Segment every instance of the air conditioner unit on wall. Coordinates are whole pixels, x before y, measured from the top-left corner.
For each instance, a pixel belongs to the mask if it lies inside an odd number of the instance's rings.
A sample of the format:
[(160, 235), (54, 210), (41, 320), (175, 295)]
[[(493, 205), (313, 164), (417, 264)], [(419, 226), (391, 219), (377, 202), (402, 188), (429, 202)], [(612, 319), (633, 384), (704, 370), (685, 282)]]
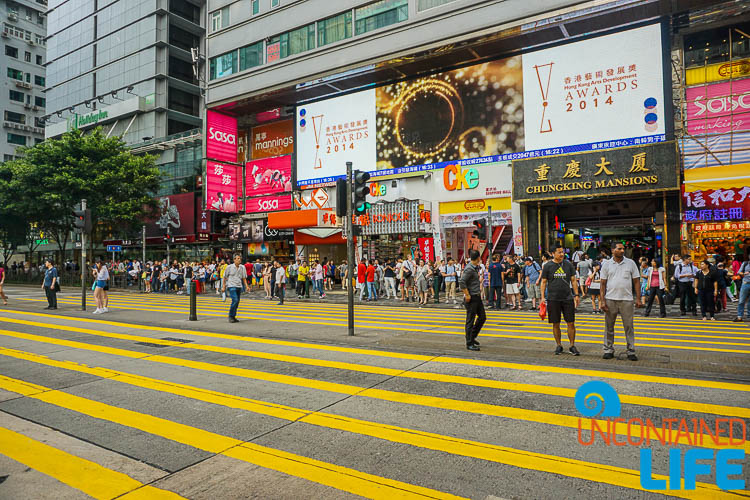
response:
[(17, 21), (18, 19), (18, 18), (17, 14), (13, 12), (9, 12), (8, 15), (8, 19), (12, 21)]

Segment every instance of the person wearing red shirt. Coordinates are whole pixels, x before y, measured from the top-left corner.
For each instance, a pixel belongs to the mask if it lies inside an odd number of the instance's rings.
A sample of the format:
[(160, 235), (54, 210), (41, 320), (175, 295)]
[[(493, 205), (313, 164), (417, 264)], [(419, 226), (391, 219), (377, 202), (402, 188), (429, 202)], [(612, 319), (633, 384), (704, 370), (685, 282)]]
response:
[(360, 287), (360, 301), (363, 300), (363, 296), (365, 295), (366, 291), (366, 275), (367, 267), (364, 260), (360, 260), (360, 261), (357, 267), (357, 286)]
[(250, 262), (249, 258), (244, 265), (246, 269), (248, 284), (250, 287), (252, 277), (255, 275), (254, 270), (254, 265)]
[(377, 295), (375, 289), (374, 283), (375, 279), (375, 268), (373, 265), (373, 261), (368, 261), (366, 272), (366, 282), (368, 294), (368, 301), (370, 300), (374, 301), (377, 300)]

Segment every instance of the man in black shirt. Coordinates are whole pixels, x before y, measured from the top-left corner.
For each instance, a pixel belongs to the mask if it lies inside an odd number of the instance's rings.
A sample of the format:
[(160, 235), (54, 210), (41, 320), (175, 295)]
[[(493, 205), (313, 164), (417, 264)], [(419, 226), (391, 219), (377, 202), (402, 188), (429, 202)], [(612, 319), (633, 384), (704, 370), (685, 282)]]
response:
[(521, 310), (521, 300), (519, 284), (519, 278), (521, 271), (520, 267), (515, 262), (513, 255), (506, 255), (506, 265), (504, 273), (504, 278), (506, 290), (506, 296), (510, 301), (511, 304), (510, 309), (514, 309)]
[(470, 263), (466, 265), (462, 273), (459, 281), (459, 285), (464, 295), (464, 305), (467, 311), (465, 327), (466, 344), (468, 350), (479, 351), (479, 343), (475, 340), (486, 320), (486, 315), (483, 303), (481, 297), (481, 280), (479, 276), (480, 254), (476, 249), (469, 252)]
[[(562, 353), (560, 321), (563, 316), (567, 325), (567, 332), (570, 343), (570, 353), (576, 356), (581, 355), (575, 346), (575, 310), (579, 303), (579, 292), (577, 280), (575, 279), (576, 271), (572, 263), (565, 259), (565, 255), (563, 247), (556, 247), (553, 259), (547, 262), (542, 269), (541, 282), (541, 300), (547, 304), (548, 321), (553, 325), (553, 334), (557, 345), (555, 355)], [(575, 298), (571, 290), (571, 284), (575, 294)]]

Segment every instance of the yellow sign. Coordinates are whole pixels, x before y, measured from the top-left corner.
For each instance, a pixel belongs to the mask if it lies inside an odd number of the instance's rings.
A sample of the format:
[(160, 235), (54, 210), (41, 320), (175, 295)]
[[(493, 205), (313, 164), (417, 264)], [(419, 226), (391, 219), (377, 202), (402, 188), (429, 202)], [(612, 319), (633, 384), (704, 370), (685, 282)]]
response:
[(742, 78), (750, 76), (750, 59), (743, 59), (739, 60), (713, 64), (697, 68), (686, 69), (686, 83), (688, 86), (701, 84), (724, 80)]
[(489, 205), (493, 211), (503, 211), (511, 209), (511, 197), (502, 197), (500, 198), (480, 199), (464, 201), (441, 202), (439, 210), (441, 214), (457, 214), (469, 212), (486, 212)]

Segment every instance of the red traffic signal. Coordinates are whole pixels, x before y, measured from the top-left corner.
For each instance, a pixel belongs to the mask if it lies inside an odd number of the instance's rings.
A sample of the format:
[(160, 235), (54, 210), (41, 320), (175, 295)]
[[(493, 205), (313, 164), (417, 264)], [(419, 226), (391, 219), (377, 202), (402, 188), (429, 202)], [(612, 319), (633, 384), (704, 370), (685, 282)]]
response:
[(487, 218), (484, 218), (473, 221), (473, 224), (477, 227), (473, 232), (474, 236), (481, 240), (487, 240)]

